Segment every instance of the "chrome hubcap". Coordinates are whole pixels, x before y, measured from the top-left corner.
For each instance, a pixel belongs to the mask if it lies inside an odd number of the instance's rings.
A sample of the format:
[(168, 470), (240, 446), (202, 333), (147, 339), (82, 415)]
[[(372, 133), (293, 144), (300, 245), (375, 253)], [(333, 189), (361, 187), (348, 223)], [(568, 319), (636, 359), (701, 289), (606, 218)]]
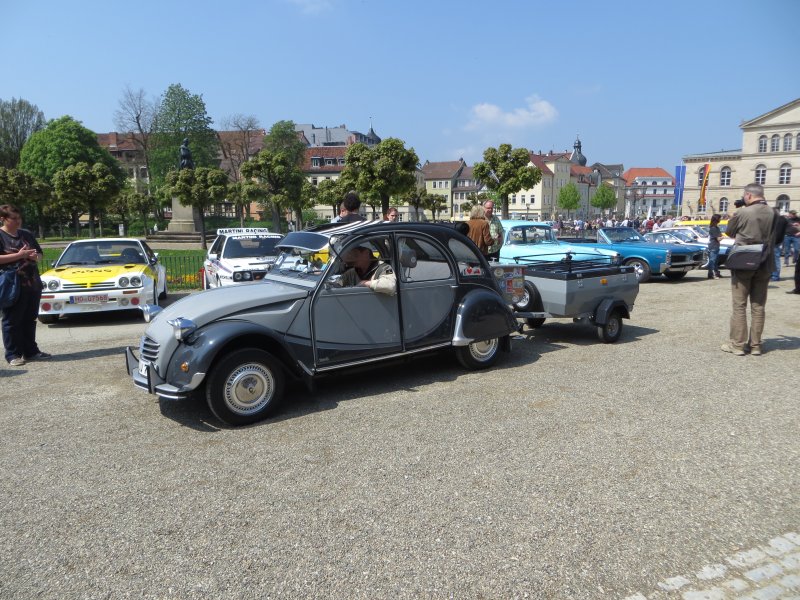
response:
[(250, 414), (263, 408), (273, 397), (275, 388), (275, 380), (271, 372), (262, 365), (255, 363), (250, 363), (241, 366), (231, 373), (225, 383), (224, 394), (225, 402), (232, 411), (239, 414)]

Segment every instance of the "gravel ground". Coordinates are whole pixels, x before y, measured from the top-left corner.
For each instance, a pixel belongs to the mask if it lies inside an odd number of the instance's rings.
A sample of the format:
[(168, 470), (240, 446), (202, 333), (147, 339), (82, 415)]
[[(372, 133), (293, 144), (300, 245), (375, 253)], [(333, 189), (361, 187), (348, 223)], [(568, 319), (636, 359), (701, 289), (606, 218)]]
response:
[(299, 387), (289, 388), (284, 410), (274, 419), (243, 429), (222, 429), (202, 402), (161, 403), (134, 388), (124, 372), (122, 348), (137, 344), (144, 327), (136, 317), (94, 315), (39, 328), (40, 345), (56, 357), (19, 368), (0, 367), (0, 598), (621, 598), (646, 590), (679, 573), (689, 573), (800, 527), (799, 405), (791, 378), (800, 363), (800, 297), (786, 294), (791, 281), (770, 285), (764, 357), (735, 357), (718, 351), (727, 331), (730, 297), (729, 280), (709, 281), (698, 271), (680, 282), (654, 281), (643, 286), (620, 343), (604, 346), (589, 326), (557, 320), (515, 339), (513, 352), (489, 372), (465, 373), (449, 354), (325, 381), (313, 397)]

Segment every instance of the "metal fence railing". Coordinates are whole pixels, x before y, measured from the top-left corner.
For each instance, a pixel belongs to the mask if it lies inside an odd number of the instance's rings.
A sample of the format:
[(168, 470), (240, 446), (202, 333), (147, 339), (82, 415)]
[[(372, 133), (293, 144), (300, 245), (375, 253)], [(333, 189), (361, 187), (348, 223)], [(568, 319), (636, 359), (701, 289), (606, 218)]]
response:
[[(162, 256), (158, 259), (164, 266), (166, 270), (167, 280), (167, 285), (169, 290), (188, 290), (201, 289), (202, 285), (201, 272), (203, 265), (203, 258), (196, 256)], [(55, 260), (44, 259), (39, 263), (39, 267), (41, 274), (53, 267)]]

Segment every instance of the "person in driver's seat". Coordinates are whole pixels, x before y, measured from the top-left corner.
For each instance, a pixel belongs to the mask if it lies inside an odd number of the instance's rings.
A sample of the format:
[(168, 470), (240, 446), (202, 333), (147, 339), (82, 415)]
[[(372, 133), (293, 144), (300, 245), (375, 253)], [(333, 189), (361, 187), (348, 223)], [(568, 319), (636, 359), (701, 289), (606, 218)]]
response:
[(358, 246), (347, 251), (343, 257), (344, 262), (347, 269), (341, 277), (341, 286), (346, 287), (362, 286), (368, 287), (373, 291), (389, 295), (395, 295), (397, 284), (396, 277), (390, 265), (374, 258), (372, 251), (368, 246)]

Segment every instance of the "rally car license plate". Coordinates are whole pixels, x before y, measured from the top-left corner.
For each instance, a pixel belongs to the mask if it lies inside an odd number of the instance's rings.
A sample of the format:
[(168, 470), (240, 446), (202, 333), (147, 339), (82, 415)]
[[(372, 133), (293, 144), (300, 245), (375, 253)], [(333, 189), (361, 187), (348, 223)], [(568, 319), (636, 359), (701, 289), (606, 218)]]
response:
[(73, 296), (70, 297), (70, 302), (74, 304), (97, 303), (101, 303), (108, 302), (108, 294), (87, 294), (89, 295)]

